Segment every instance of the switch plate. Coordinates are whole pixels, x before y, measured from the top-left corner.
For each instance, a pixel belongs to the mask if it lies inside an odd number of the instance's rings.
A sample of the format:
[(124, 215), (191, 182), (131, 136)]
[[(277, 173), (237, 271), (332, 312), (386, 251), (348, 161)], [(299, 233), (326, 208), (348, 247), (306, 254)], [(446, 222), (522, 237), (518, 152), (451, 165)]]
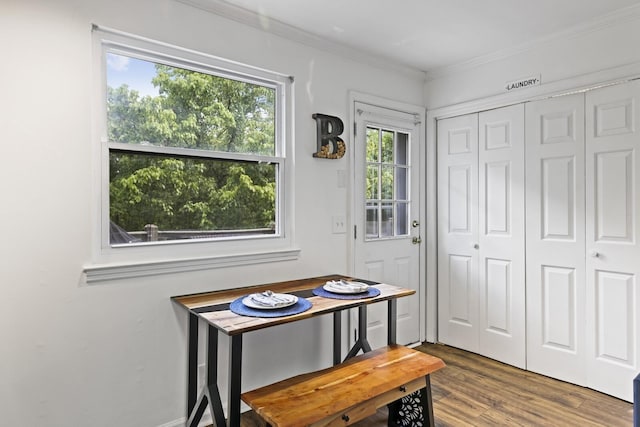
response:
[(332, 233), (335, 234), (341, 234), (346, 233), (346, 226), (347, 228), (345, 216), (338, 215), (332, 217)]

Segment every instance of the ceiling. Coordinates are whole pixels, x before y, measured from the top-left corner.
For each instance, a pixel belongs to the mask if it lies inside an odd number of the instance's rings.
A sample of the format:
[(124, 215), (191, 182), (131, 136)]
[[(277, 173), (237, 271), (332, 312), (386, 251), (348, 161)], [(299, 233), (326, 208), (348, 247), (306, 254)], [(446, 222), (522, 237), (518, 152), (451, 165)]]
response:
[(547, 40), (591, 27), (608, 19), (635, 13), (640, 0), (323, 0), (319, 1), (301, 0), (199, 0), (233, 8), (236, 18), (240, 13), (253, 15), (255, 24), (267, 30), (277, 29), (281, 33), (287, 28), (294, 37), (319, 40), (362, 54), (373, 55), (391, 63), (424, 71), (436, 70), (495, 53), (522, 48), (538, 41)]

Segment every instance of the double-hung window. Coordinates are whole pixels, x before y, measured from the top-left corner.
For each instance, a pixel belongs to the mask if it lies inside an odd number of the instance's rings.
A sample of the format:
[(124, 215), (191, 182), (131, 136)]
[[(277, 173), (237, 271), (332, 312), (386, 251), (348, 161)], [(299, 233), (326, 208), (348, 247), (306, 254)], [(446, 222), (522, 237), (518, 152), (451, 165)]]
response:
[[(100, 236), (102, 253), (116, 254), (124, 248), (144, 248), (145, 256), (168, 246), (189, 256), (222, 255), (258, 248), (281, 248), (290, 243), (290, 188), (285, 179), (291, 168), (286, 156), (291, 126), (291, 78), (196, 52), (97, 28), (93, 31), (98, 52), (100, 113), (97, 118), (101, 148)], [(199, 249), (180, 249), (189, 246)]]

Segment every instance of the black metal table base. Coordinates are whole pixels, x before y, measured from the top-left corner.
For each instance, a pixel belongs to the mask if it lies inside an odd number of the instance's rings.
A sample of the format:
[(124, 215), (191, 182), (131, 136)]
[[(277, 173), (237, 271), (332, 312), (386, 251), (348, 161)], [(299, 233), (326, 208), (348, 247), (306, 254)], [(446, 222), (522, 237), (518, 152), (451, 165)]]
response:
[(217, 386), (207, 385), (202, 391), (194, 410), (187, 421), (186, 425), (190, 427), (197, 427), (209, 403), (214, 419), (215, 426), (222, 426), (226, 423), (224, 415), (224, 411), (221, 403), (219, 391)]
[(218, 387), (217, 374), (218, 334), (217, 330), (211, 325), (208, 326), (207, 348), (207, 378), (206, 383), (196, 402), (195, 396), (197, 385), (197, 361), (198, 327), (198, 318), (194, 314), (190, 314), (189, 343), (189, 362), (188, 370), (189, 374), (188, 393), (188, 419), (186, 425), (190, 427), (196, 427), (201, 419), (207, 407), (209, 405), (215, 426), (224, 426), (226, 423), (222, 404)]
[(367, 336), (367, 308), (368, 307), (364, 306), (359, 307), (358, 328), (358, 336), (354, 344), (347, 354), (344, 360), (350, 359), (358, 354), (361, 350), (365, 353), (371, 351), (371, 347), (368, 341)]
[[(198, 316), (190, 312), (189, 317), (188, 339), (187, 394), (187, 427), (196, 427), (202, 418), (207, 407), (210, 409), (215, 427), (240, 427), (241, 403), (242, 340), (242, 334), (230, 336), (229, 361), (228, 418), (226, 420), (218, 386), (217, 364), (218, 358), (218, 331), (213, 325), (208, 325), (207, 342), (207, 377), (205, 386), (197, 398), (197, 376), (198, 362), (197, 358), (199, 334)], [(355, 356), (359, 351), (368, 352), (372, 350), (367, 338), (367, 305), (357, 307), (359, 311), (357, 340), (347, 354), (345, 360)], [(341, 363), (341, 311), (335, 311), (333, 321), (333, 361), (335, 365)], [(396, 324), (397, 302), (394, 298), (388, 301), (388, 344), (396, 344)]]

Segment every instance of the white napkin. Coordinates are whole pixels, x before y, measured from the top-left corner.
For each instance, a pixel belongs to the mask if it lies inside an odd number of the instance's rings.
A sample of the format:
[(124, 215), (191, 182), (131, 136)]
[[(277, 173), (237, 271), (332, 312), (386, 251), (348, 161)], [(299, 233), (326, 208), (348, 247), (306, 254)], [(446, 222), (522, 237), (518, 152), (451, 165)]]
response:
[(325, 284), (329, 287), (339, 291), (346, 292), (352, 292), (354, 293), (363, 292), (367, 290), (369, 286), (363, 283), (355, 282), (351, 282), (343, 280), (339, 280), (335, 281), (329, 281)]
[(267, 307), (279, 307), (291, 305), (295, 301), (295, 296), (286, 294), (276, 294), (270, 291), (264, 291), (266, 292), (251, 294), (250, 297), (253, 303)]

